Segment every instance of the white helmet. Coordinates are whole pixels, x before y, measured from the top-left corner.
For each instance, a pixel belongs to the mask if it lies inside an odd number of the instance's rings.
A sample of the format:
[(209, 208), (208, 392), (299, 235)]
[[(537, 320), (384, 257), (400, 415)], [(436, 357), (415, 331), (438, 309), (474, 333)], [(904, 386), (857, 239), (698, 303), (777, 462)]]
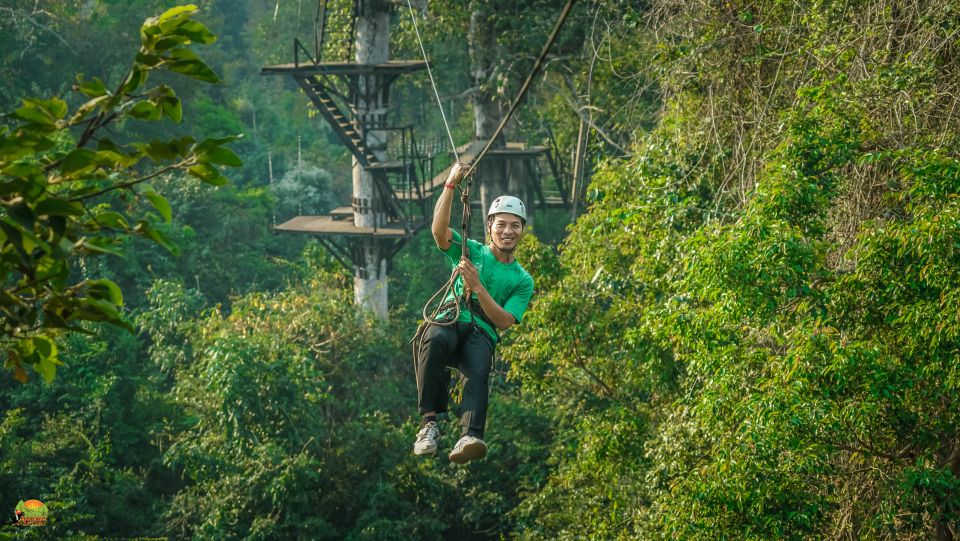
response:
[(511, 196), (505, 195), (495, 199), (492, 203), (486, 217), (500, 213), (510, 213), (516, 215), (525, 223), (527, 218), (524, 204), (519, 198)]

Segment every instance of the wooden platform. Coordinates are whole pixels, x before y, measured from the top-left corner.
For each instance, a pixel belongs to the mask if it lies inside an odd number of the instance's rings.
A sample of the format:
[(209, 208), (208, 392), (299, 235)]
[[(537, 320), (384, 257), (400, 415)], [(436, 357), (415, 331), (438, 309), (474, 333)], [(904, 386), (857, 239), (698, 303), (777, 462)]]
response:
[[(298, 216), (273, 228), (276, 232), (306, 233), (321, 236), (371, 236), (379, 238), (401, 238), (408, 236), (408, 231), (404, 228), (393, 225), (386, 227), (371, 228), (367, 227), (355, 227), (352, 220), (336, 219), (332, 216)], [(418, 230), (422, 223), (413, 224), (412, 231)]]
[[(491, 148), (485, 155), (489, 158), (535, 158), (548, 152), (548, 148), (544, 146), (528, 146), (524, 143), (514, 142), (507, 142), (505, 148)], [(432, 179), (422, 184), (421, 189), (424, 198), (428, 198), (446, 182), (453, 163)], [(487, 141), (474, 141), (457, 149), (461, 162), (469, 165), (482, 149)], [(410, 197), (405, 193), (397, 193), (397, 197), (402, 200), (419, 199), (416, 195)], [(548, 200), (548, 205), (553, 204)]]
[[(420, 188), (424, 198), (430, 198), (436, 190), (440, 189), (449, 177), (450, 171), (453, 166), (453, 159), (451, 155), (451, 164), (431, 179), (421, 184)], [(485, 141), (474, 141), (458, 148), (457, 153), (462, 163), (470, 164), (483, 148)], [(405, 192), (397, 192), (397, 198), (403, 200), (414, 200), (421, 199), (415, 194), (409, 198)]]
[(348, 206), (343, 207), (339, 207), (335, 209), (330, 212), (330, 216), (335, 220), (350, 220), (351, 224), (353, 219), (354, 213), (352, 207)]
[(364, 169), (371, 171), (398, 172), (402, 172), (409, 167), (402, 162), (398, 161), (392, 161), (388, 162), (378, 162), (365, 166)]
[(548, 148), (544, 146), (527, 146), (515, 143), (507, 143), (507, 148), (492, 148), (487, 153), (487, 157), (505, 157), (509, 158), (520, 157), (536, 157), (544, 154), (548, 152)]
[(418, 71), (426, 67), (426, 63), (421, 60), (393, 60), (382, 64), (360, 64), (352, 62), (322, 62), (316, 65), (309, 61), (298, 64), (284, 64), (262, 67), (261, 75), (312, 74), (345, 75), (377, 74), (398, 75)]

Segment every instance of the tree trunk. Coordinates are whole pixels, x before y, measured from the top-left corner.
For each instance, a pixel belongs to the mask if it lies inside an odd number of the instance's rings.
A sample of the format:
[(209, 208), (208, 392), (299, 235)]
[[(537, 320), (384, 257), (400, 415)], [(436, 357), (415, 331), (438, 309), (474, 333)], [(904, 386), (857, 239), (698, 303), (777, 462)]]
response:
[[(479, 1), (473, 1), (468, 32), (468, 43), (471, 62), (471, 72), (475, 85), (480, 89), (470, 97), (474, 108), (475, 122), (475, 139), (485, 141), (492, 136), (503, 114), (500, 97), (494, 92), (495, 85), (492, 79), (498, 50), (493, 25), (488, 19), (489, 8)], [(473, 222), (483, 224), (482, 229), (486, 238), (485, 218), (487, 209), (494, 198), (501, 194), (503, 187), (497, 185), (502, 182), (503, 174), (497, 162), (486, 157), (477, 168), (474, 178), (474, 189), (479, 188), (481, 208), (478, 214), (481, 218)], [(503, 147), (502, 142), (497, 142), (493, 147)]]
[[(355, 268), (354, 284), (355, 304), (372, 312), (382, 319), (387, 319), (388, 296), (387, 265), (383, 247), (376, 239), (364, 237), (361, 241), (362, 265)], [(380, 161), (384, 161), (386, 157), (386, 133), (382, 128), (386, 126), (387, 108), (386, 94), (379, 81), (379, 75), (359, 75), (355, 99), (356, 111), (359, 127), (367, 126), (373, 128), (362, 131), (366, 145)], [(360, 64), (385, 64), (389, 58), (389, 6), (381, 0), (362, 0), (361, 12), (356, 24), (356, 62)], [(354, 224), (358, 227), (382, 227), (385, 221), (383, 209), (378, 207), (374, 177), (370, 172), (364, 170), (354, 157), (353, 166), (353, 188)]]

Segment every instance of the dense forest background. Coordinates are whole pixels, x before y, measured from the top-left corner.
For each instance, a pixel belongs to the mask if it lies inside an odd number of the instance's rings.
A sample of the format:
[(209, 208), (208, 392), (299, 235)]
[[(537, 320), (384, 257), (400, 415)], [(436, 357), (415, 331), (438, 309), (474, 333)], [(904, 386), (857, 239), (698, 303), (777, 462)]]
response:
[[(821, 0), (803, 1), (581, 0), (510, 130), (511, 139), (540, 142), (549, 128), (569, 161), (582, 124), (588, 134), (586, 207), (573, 223), (565, 210), (539, 215), (517, 257), (536, 278), (537, 292), (525, 322), (506, 335), (494, 377), (487, 459), (463, 467), (410, 453), (417, 424), (409, 340), (424, 302), (449, 276), (426, 234), (407, 244), (392, 266), (390, 321), (380, 321), (353, 308), (351, 276), (314, 241), (271, 233), (272, 225), (297, 213), (322, 213), (350, 199), (350, 158), (290, 82), (258, 75), (261, 66), (292, 61), (292, 37), (310, 35), (315, 3), (289, 0), (207, 0), (193, 17), (218, 37), (213, 43), (187, 21), (180, 26), (194, 51), (219, 77), (209, 77), (185, 56), (181, 71), (152, 73), (150, 84), (170, 85), (182, 102), (182, 121), (168, 109), (129, 106), (107, 130), (113, 138), (145, 142), (191, 135), (214, 146), (190, 147), (210, 169), (171, 170), (150, 178), (150, 185), (81, 195), (98, 228), (110, 219), (116, 235), (63, 253), (65, 277), (37, 298), (75, 309), (85, 332), (63, 330), (45, 319), (39, 331), (12, 324), (37, 313), (12, 309), (28, 241), (39, 247), (42, 212), (74, 219), (72, 207), (25, 207), (26, 192), (11, 180), (59, 170), (66, 177), (103, 167), (84, 154), (63, 154), (84, 137), (82, 127), (55, 131), (46, 117), (62, 99), (71, 112), (102, 93), (91, 78), (117, 88), (136, 61), (143, 21), (177, 4), (166, 0), (4, 0), (0, 2), (0, 110), (5, 111), (0, 156), (46, 136), (0, 170), (5, 368), (0, 383), (0, 513), (31, 497), (50, 508), (48, 526), (26, 530), (3, 525), (0, 537), (78, 539), (144, 536), (207, 539), (960, 539), (960, 2)], [(430, 0), (421, 27), (458, 144), (473, 136), (473, 94), (504, 102), (514, 95), (564, 3), (557, 0)], [(398, 81), (391, 114), (442, 142), (444, 135), (426, 76)], [(397, 9), (392, 26), (392, 57), (419, 58), (408, 11)], [(89, 286), (87, 301), (64, 296), (79, 279)], [(493, 67), (476, 81), (476, 45)], [(447, 419), (442, 448), (453, 444), (455, 420)], [(24, 124), (41, 135), (15, 139)], [(171, 104), (167, 91), (143, 97)]]

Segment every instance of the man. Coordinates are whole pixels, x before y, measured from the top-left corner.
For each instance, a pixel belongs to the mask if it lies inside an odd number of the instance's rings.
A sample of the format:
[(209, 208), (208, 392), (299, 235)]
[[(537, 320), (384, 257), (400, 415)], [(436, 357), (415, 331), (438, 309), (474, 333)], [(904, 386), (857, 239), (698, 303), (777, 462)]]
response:
[(456, 187), (462, 179), (466, 167), (458, 163), (454, 165), (435, 208), (432, 231), (437, 246), (460, 271), (452, 295), (444, 301), (451, 301), (454, 295), (462, 295), (465, 288), (471, 292), (470, 310), (463, 309), (457, 322), (450, 326), (430, 325), (424, 333), (417, 361), (418, 408), (422, 418), (414, 449), (416, 455), (427, 455), (435, 453), (440, 434), (435, 415), (447, 411), (449, 376), (447, 368), (457, 368), (461, 375), (463, 390), (461, 405), (461, 437), (449, 455), (451, 461), (461, 464), (486, 456), (487, 447), (483, 440), (489, 396), (488, 380), (492, 365), (493, 354), (498, 338), (497, 329), (502, 331), (521, 320), (533, 293), (534, 281), (512, 255), (522, 237), (527, 215), (523, 203), (516, 197), (502, 196), (494, 200), (487, 214), (486, 230), (490, 239), (489, 246), (468, 238), (470, 259), (462, 258), (462, 240), (460, 235), (448, 226)]

